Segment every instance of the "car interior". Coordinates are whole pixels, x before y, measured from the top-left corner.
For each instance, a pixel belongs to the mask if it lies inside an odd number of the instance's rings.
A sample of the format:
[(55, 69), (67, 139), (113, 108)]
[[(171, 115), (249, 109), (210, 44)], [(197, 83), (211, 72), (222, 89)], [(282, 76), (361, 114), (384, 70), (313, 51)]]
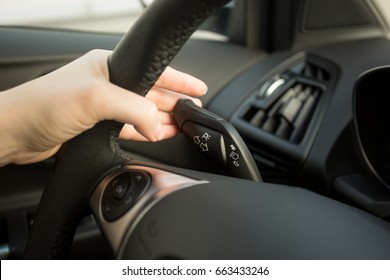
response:
[[(153, 64), (154, 55), (160, 56), (159, 50), (145, 45), (161, 46), (170, 58), (151, 70), (154, 82), (167, 64), (204, 80), (209, 90), (202, 99), (203, 110), (185, 101), (178, 104), (174, 117), (181, 131), (175, 138), (155, 143), (115, 140), (127, 160), (111, 153), (111, 132), (105, 132), (106, 127), (121, 129), (107, 121), (68, 145), (94, 146), (84, 152), (56, 156), (39, 163), (27, 165), (8, 165), (0, 168), (0, 259), (47, 258), (92, 259), (390, 259), (390, 142), (388, 109), (390, 105), (390, 13), (381, 0), (236, 0), (229, 3), (218, 0), (156, 0), (145, 8), (138, 23), (126, 34), (15, 26), (0, 26), (0, 90), (5, 90), (46, 74), (95, 49), (115, 50), (110, 63), (111, 81), (126, 88), (147, 90), (140, 81), (147, 73), (140, 71), (141, 77), (132, 78), (143, 64)], [(114, 190), (119, 183), (129, 188), (119, 203)], [(68, 196), (84, 197), (87, 192), (89, 198), (67, 203)], [(173, 37), (165, 35), (175, 23), (178, 31)], [(187, 18), (195, 11), (205, 18), (192, 20)], [(60, 213), (66, 207), (78, 213), (73, 216)], [(52, 235), (65, 235), (64, 240), (51, 242)], [(64, 225), (64, 219), (73, 220), (74, 229)], [(151, 36), (145, 36), (142, 27), (150, 28)], [(137, 37), (145, 38), (145, 42), (132, 44)]]

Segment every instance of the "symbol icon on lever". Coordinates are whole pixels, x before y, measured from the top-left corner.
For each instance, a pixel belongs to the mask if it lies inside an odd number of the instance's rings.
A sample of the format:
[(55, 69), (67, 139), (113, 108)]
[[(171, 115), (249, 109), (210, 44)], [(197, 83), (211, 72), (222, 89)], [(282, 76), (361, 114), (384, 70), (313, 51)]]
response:
[(211, 137), (211, 135), (206, 132), (206, 133), (203, 134), (202, 138), (206, 140), (207, 142)]
[(231, 152), (229, 156), (234, 160), (238, 160), (240, 156), (238, 156), (240, 155), (234, 152)]
[(209, 150), (208, 147), (207, 143), (200, 143), (200, 148), (201, 148), (203, 152), (205, 152)]
[(199, 136), (194, 136), (194, 143), (198, 145), (200, 142), (201, 141)]

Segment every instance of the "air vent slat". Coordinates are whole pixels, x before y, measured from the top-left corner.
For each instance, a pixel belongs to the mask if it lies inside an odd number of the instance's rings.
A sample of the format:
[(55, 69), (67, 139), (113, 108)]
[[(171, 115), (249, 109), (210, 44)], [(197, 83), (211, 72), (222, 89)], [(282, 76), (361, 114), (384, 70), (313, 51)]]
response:
[(317, 76), (317, 79), (321, 81), (324, 81), (328, 79), (328, 75), (326, 73), (323, 69), (319, 69)]
[(297, 117), (294, 123), (295, 130), (294, 131), (291, 136), (290, 141), (294, 143), (299, 141), (303, 136), (304, 132), (306, 129), (310, 120), (310, 118), (314, 112), (316, 101), (319, 96), (319, 90), (317, 90), (310, 96), (308, 98), (304, 104), (300, 113)]
[(308, 86), (303, 92), (302, 90), (298, 96), (298, 98), (301, 102), (305, 102), (310, 95), (312, 94), (313, 90), (312, 88)]
[(305, 67), (303, 73), (304, 76), (310, 78), (315, 78), (316, 76), (317, 69), (312, 65), (308, 63)]
[(273, 116), (269, 116), (266, 120), (262, 126), (262, 129), (265, 131), (273, 133), (276, 129), (277, 125), (276, 121)]
[(266, 116), (266, 115), (265, 111), (261, 110), (260, 110), (251, 118), (250, 123), (255, 126), (260, 127), (264, 120)]
[(288, 139), (289, 136), (291, 132), (291, 126), (285, 119), (281, 119), (278, 127), (275, 132), (275, 135), (282, 138), (287, 139)]
[(292, 98), (286, 102), (279, 112), (280, 116), (286, 120), (289, 124), (292, 124), (302, 106), (302, 103), (298, 98), (294, 97)]

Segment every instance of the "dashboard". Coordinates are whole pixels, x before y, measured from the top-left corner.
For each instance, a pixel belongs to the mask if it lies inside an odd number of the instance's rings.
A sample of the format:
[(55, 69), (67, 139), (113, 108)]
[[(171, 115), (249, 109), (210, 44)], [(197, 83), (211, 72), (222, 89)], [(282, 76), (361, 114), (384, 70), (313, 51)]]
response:
[[(388, 137), (384, 129), (386, 118), (386, 81), (385, 76), (390, 60), (388, 40), (378, 38), (328, 45), (303, 51), (283, 52), (266, 57), (261, 54), (255, 55), (257, 62), (250, 65), (215, 93), (210, 91), (205, 105), (208, 109), (230, 121), (242, 135), (253, 154), (265, 181), (304, 187), (357, 205), (384, 218), (390, 214), (389, 203), (390, 194), (386, 177), (389, 159), (387, 151)], [(177, 147), (178, 142), (184, 140), (180, 138), (161, 143), (155, 149), (144, 143), (123, 143), (127, 150), (140, 152), (144, 156), (160, 160), (167, 159), (167, 153), (157, 151), (172, 151), (172, 147)], [(179, 149), (180, 159), (169, 159), (169, 164), (206, 171), (221, 172), (218, 168), (203, 161), (201, 165), (195, 165), (201, 160), (198, 155), (187, 151), (192, 149), (184, 143), (185, 151)], [(295, 88), (307, 95), (305, 101), (300, 101), (298, 96), (293, 97), (289, 96)], [(273, 93), (265, 99), (261, 94), (273, 87)], [(370, 104), (370, 109), (366, 109), (360, 104)], [(371, 150), (375, 147), (381, 147), (381, 152)], [(286, 121), (286, 132), (280, 121)], [(207, 42), (198, 42), (195, 44), (207, 44)], [(295, 115), (298, 110), (303, 115)], [(291, 119), (300, 124), (291, 123)], [(180, 65), (180, 54), (177, 63)]]
[[(390, 137), (388, 131), (389, 118), (387, 112), (389, 102), (390, 40), (378, 37), (352, 40), (269, 54), (262, 51), (246, 48), (232, 43), (192, 39), (187, 43), (173, 62), (173, 66), (201, 78), (208, 84), (209, 92), (202, 100), (205, 107), (232, 123), (246, 142), (257, 164), (265, 182), (306, 188), (320, 194), (352, 205), (388, 221), (390, 217)], [(112, 49), (120, 39), (120, 35), (99, 34), (24, 28), (0, 28), (0, 56), (0, 91), (43, 75), (65, 64), (93, 48)], [(0, 250), (4, 256), (10, 255), (16, 257), (21, 254), (40, 196), (52, 170), (54, 158), (41, 163), (27, 166), (8, 165), (0, 169), (1, 186), (0, 191)], [(225, 175), (224, 170), (210, 162), (195, 149), (182, 134), (174, 138), (159, 143), (121, 142), (122, 148), (134, 159), (166, 164), (182, 168)], [(86, 218), (80, 226), (76, 236), (75, 257), (82, 258), (86, 240), (94, 239), (103, 248), (107, 248), (92, 218)], [(99, 250), (95, 256), (104, 259), (108, 252)], [(26, 40), (30, 46), (25, 47)]]

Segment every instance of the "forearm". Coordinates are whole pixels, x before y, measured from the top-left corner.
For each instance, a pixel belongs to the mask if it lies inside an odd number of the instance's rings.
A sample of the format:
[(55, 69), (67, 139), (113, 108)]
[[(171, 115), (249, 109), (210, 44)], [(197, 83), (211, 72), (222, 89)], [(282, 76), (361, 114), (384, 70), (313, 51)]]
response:
[(0, 166), (3, 166), (9, 163), (11, 163), (18, 152), (18, 145), (13, 133), (14, 127), (18, 124), (14, 122), (15, 114), (13, 106), (12, 95), (12, 90), (7, 90), (9, 91), (0, 92)]
[(0, 167), (11, 163), (16, 164), (27, 164), (41, 161), (51, 156), (57, 152), (61, 145), (61, 141), (45, 146), (45, 136), (49, 134), (47, 131), (51, 129), (54, 125), (42, 112), (51, 110), (48, 105), (44, 111), (41, 105), (45, 105), (45, 100), (51, 100), (40, 96), (34, 97), (34, 90), (38, 91), (33, 81), (8, 90), (0, 93)]

